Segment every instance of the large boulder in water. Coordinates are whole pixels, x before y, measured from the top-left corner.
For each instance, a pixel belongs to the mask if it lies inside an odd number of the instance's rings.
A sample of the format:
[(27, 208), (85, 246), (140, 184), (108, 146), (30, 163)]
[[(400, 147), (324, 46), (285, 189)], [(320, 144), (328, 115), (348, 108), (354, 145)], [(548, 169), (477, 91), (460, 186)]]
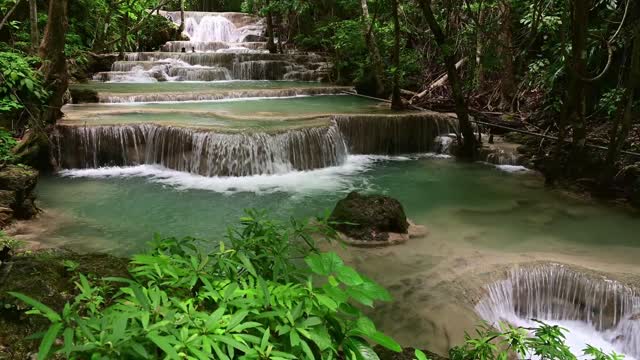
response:
[(339, 201), (335, 207), (330, 217), (330, 221), (337, 223), (334, 228), (342, 233), (352, 239), (361, 241), (382, 242), (389, 241), (390, 233), (403, 234), (408, 234), (409, 226), (404, 210), (400, 202), (392, 198), (381, 195), (363, 195), (357, 192), (351, 192), (347, 197)]

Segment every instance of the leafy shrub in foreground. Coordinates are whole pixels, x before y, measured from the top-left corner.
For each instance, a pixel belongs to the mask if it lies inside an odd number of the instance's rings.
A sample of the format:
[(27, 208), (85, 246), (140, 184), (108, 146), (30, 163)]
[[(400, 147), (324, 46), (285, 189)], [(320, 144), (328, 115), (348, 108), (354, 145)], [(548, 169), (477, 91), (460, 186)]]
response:
[[(401, 351), (399, 345), (376, 329), (375, 325), (352, 304), (372, 306), (375, 300), (390, 301), (387, 291), (343, 263), (336, 254), (317, 252), (312, 234), (323, 232), (330, 238), (333, 234), (322, 221), (315, 225), (293, 221), (287, 226), (266, 219), (263, 213), (248, 210), (239, 227), (229, 229), (226, 242), (221, 242), (215, 250), (203, 252), (204, 245), (192, 238), (156, 238), (152, 251), (132, 257), (130, 270), (131, 278), (105, 278), (114, 288), (94, 285), (85, 275), (78, 274), (78, 295), (58, 313), (41, 303), (22, 294), (12, 294), (33, 307), (29, 313), (46, 317), (52, 324), (42, 336), (38, 358), (45, 359), (54, 353), (73, 359), (328, 359), (379, 360), (369, 342), (380, 344), (394, 351)], [(488, 326), (478, 328), (475, 338), (467, 334), (463, 345), (452, 348), (449, 353), (450, 360), (506, 360), (511, 358), (554, 360), (577, 360), (565, 343), (564, 328), (540, 323), (536, 329), (527, 329), (504, 325), (501, 332)], [(623, 356), (588, 346), (583, 354), (593, 360), (622, 360)], [(427, 355), (416, 349), (415, 360), (428, 360)], [(69, 261), (65, 266), (71, 273), (78, 266)], [(305, 267), (294, 259), (304, 259)]]
[[(205, 252), (195, 239), (157, 239), (153, 251), (132, 257), (130, 270), (131, 278), (106, 278), (116, 289), (110, 289), (92, 284), (84, 275), (79, 274), (77, 285), (80, 293), (58, 313), (23, 294), (12, 294), (33, 307), (30, 313), (46, 317), (52, 324), (42, 337), (38, 358), (45, 359), (53, 353), (77, 359), (337, 359), (345, 356), (350, 359), (366, 359), (375, 354), (366, 340), (378, 343), (397, 352), (401, 349), (394, 341), (376, 330), (375, 326), (354, 304), (370, 306), (377, 300), (389, 301), (390, 297), (386, 290), (344, 264), (336, 254), (317, 252), (309, 234), (317, 230), (315, 226), (294, 222), (288, 227), (265, 219), (259, 212), (248, 212), (240, 227), (229, 231), (230, 248), (222, 241), (215, 250)], [(295, 254), (302, 255), (309, 268), (305, 271), (295, 265), (292, 258)]]

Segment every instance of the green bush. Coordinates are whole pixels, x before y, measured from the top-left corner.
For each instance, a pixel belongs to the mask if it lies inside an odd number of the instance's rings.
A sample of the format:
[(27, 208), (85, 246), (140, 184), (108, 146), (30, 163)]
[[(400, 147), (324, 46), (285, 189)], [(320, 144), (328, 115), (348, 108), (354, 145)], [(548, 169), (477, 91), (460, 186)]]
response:
[[(80, 293), (58, 313), (25, 295), (12, 294), (33, 307), (30, 313), (46, 317), (52, 324), (42, 337), (38, 358), (44, 359), (55, 353), (70, 358), (113, 359), (309, 359), (339, 359), (343, 354), (352, 359), (366, 359), (373, 352), (367, 340), (377, 343), (396, 351), (401, 349), (394, 341), (376, 330), (375, 326), (354, 304), (372, 306), (375, 300), (391, 300), (386, 290), (344, 264), (336, 254), (317, 252), (310, 235), (322, 227), (296, 222), (286, 226), (265, 219), (262, 213), (249, 212), (239, 228), (229, 230), (229, 243), (221, 242), (215, 250), (203, 252), (204, 245), (193, 239), (157, 239), (153, 251), (133, 257), (130, 268), (131, 278), (106, 278), (119, 290), (112, 295), (110, 289), (93, 284), (83, 275), (79, 274), (77, 285)], [(291, 256), (303, 255), (308, 268), (297, 266)], [(55, 346), (56, 338), (62, 338), (62, 346)]]
[(15, 155), (12, 150), (17, 146), (17, 142), (10, 132), (0, 128), (0, 164), (9, 163), (13, 162), (15, 159)]
[(32, 69), (32, 65), (37, 62), (37, 58), (27, 57), (21, 54), (12, 52), (0, 52), (0, 113), (13, 111), (31, 107), (41, 107), (48, 97), (48, 93), (43, 87), (41, 75), (36, 71)]
[[(370, 345), (376, 343), (394, 351), (402, 351), (397, 343), (377, 330), (373, 322), (361, 313), (360, 306), (373, 306), (375, 301), (391, 301), (388, 291), (344, 264), (337, 254), (318, 252), (312, 235), (321, 234), (329, 240), (334, 237), (325, 220), (313, 222), (292, 221), (285, 225), (267, 219), (262, 212), (248, 211), (240, 226), (229, 229), (226, 242), (220, 242), (213, 250), (203, 251), (209, 245), (192, 238), (156, 238), (151, 251), (133, 257), (130, 263), (130, 278), (105, 278), (98, 286), (83, 274), (77, 274), (78, 295), (59, 313), (24, 294), (10, 293), (34, 308), (27, 313), (45, 317), (52, 324), (41, 336), (38, 359), (45, 359), (54, 355), (74, 359), (271, 359), (331, 359), (380, 360)], [(516, 355), (523, 359), (533, 356), (547, 360), (577, 360), (565, 343), (564, 328), (540, 323), (536, 330), (504, 326), (501, 332), (487, 326), (478, 329), (475, 338), (467, 335), (464, 344), (449, 350), (450, 360), (507, 360)], [(609, 354), (590, 346), (583, 353), (594, 360), (622, 360), (622, 355)], [(64, 265), (69, 273), (76, 273), (78, 263), (67, 261)], [(417, 349), (414, 356), (418, 360), (428, 360), (426, 355)]]

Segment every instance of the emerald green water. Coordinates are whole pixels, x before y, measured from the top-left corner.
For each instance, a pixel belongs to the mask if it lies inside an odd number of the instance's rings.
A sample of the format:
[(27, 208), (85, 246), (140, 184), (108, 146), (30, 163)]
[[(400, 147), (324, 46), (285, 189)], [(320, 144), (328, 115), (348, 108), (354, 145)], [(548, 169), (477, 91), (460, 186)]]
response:
[(258, 117), (265, 116), (300, 116), (312, 114), (368, 113), (390, 113), (388, 106), (381, 106), (379, 102), (359, 97), (347, 95), (325, 95), (321, 96), (292, 97), (292, 98), (251, 99), (216, 101), (205, 101), (170, 103), (150, 103), (138, 104), (134, 103), (118, 104), (92, 104), (68, 105), (63, 108), (64, 113), (72, 117), (75, 111), (98, 113), (121, 112), (166, 111), (176, 112), (181, 115), (190, 112), (214, 112), (220, 114), (240, 116), (254, 116)]
[[(85, 250), (102, 250), (124, 254), (140, 251), (154, 232), (175, 236), (192, 235), (205, 238), (219, 238), (225, 227), (242, 215), (242, 209), (251, 207), (268, 209), (279, 219), (293, 214), (304, 217), (319, 214), (331, 208), (337, 200), (351, 190), (382, 192), (397, 198), (403, 203), (410, 217), (427, 225), (446, 212), (448, 221), (479, 229), (492, 236), (477, 236), (476, 245), (492, 248), (536, 248), (535, 237), (550, 236), (574, 245), (639, 246), (637, 235), (640, 231), (638, 218), (624, 212), (571, 199), (543, 189), (541, 180), (531, 175), (517, 175), (504, 173), (486, 165), (463, 165), (450, 160), (423, 159), (399, 161), (385, 160), (364, 156), (351, 156), (347, 164), (341, 167), (271, 176), (259, 176), (240, 178), (207, 178), (146, 166), (123, 168), (70, 171), (67, 175), (80, 177), (45, 177), (38, 187), (38, 195), (43, 208), (69, 216), (75, 220), (73, 226), (60, 228), (47, 242), (65, 241), (72, 247)], [(97, 242), (86, 242), (86, 238), (94, 238)]]
[(120, 255), (128, 255), (142, 250), (155, 232), (168, 236), (197, 236), (213, 246), (222, 239), (228, 225), (236, 223), (246, 207), (268, 209), (273, 217), (285, 221), (289, 216), (308, 217), (330, 210), (338, 199), (353, 190), (387, 194), (401, 200), (410, 219), (427, 227), (429, 234), (426, 238), (412, 239), (404, 245), (375, 249), (344, 248), (336, 244), (324, 246), (340, 253), (345, 260), (389, 289), (396, 300), (392, 303), (379, 306), (370, 314), (381, 328), (406, 346), (422, 346), (444, 353), (450, 347), (463, 341), (464, 332), (472, 330), (480, 321), (472, 306), (477, 299), (471, 290), (483, 284), (483, 274), (495, 273), (506, 266), (534, 261), (549, 261), (576, 265), (607, 272), (640, 275), (638, 266), (640, 222), (637, 215), (543, 189), (542, 179), (532, 174), (509, 174), (487, 165), (458, 163), (452, 160), (423, 158), (419, 159), (350, 156), (346, 164), (340, 167), (280, 175), (236, 178), (206, 178), (149, 166), (66, 171), (62, 176), (44, 177), (37, 188), (40, 204), (47, 212), (29, 226), (39, 232), (37, 239), (46, 246), (64, 246), (80, 251), (104, 251)]
[(232, 81), (200, 82), (165, 82), (143, 83), (108, 83), (93, 81), (83, 84), (72, 84), (71, 88), (86, 90), (94, 90), (98, 92), (119, 93), (151, 93), (174, 92), (187, 92), (214, 90), (266, 89), (279, 89), (301, 87), (311, 87), (326, 86), (326, 84), (318, 82), (273, 81), (245, 81), (236, 80)]

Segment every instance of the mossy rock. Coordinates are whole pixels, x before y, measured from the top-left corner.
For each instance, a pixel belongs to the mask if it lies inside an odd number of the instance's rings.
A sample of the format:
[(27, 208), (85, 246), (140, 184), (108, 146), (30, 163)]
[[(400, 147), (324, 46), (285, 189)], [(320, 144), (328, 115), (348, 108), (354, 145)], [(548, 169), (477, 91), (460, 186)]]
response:
[[(402, 352), (398, 353), (387, 349), (377, 345), (374, 349), (377, 354), (381, 360), (415, 360), (415, 348), (404, 348)], [(422, 350), (425, 355), (431, 360), (447, 360), (447, 358), (441, 356), (426, 350)]]
[(0, 189), (14, 191), (30, 191), (34, 189), (37, 183), (38, 172), (34, 169), (28, 166), (8, 165), (0, 169)]
[(362, 195), (357, 192), (351, 192), (347, 197), (339, 201), (335, 207), (330, 217), (330, 221), (337, 223), (334, 227), (339, 231), (352, 239), (364, 241), (388, 241), (389, 233), (408, 234), (409, 225), (404, 210), (400, 202), (390, 197), (381, 195)]
[[(59, 312), (63, 309), (65, 303), (74, 298), (78, 292), (75, 283), (78, 279), (77, 274), (81, 273), (87, 275), (91, 281), (99, 282), (101, 278), (110, 276), (121, 277), (128, 277), (127, 265), (129, 260), (102, 254), (89, 254), (85, 255), (63, 250), (49, 250), (13, 257), (10, 262), (3, 264), (0, 268), (0, 358), (19, 359), (27, 359), (30, 352), (37, 352), (37, 341), (24, 340), (28, 336), (47, 328), (49, 322), (39, 317), (26, 315), (25, 312), (29, 307), (9, 294), (10, 291), (24, 294), (41, 302)], [(74, 262), (78, 264), (78, 268), (72, 272), (62, 264), (65, 260)]]

